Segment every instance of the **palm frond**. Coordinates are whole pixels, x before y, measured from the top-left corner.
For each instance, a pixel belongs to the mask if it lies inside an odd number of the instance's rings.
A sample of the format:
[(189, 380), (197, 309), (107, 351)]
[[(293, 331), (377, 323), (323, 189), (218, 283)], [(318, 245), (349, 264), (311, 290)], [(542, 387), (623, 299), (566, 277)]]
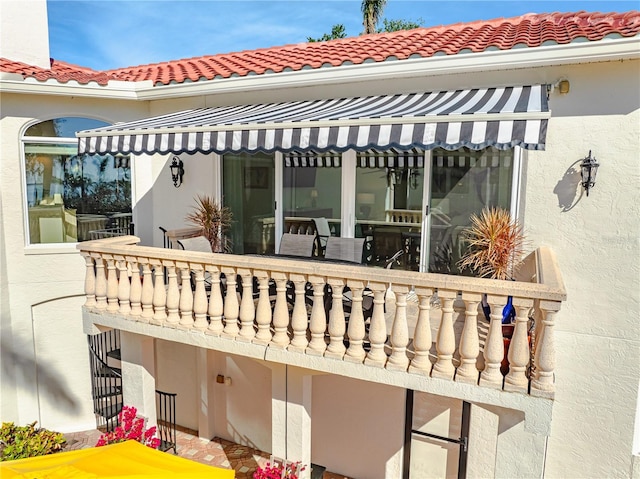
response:
[(185, 220), (202, 228), (204, 236), (208, 239), (214, 252), (230, 252), (231, 248), (230, 242), (226, 234), (231, 226), (233, 215), (229, 207), (225, 206), (221, 206), (210, 197), (205, 195), (198, 195), (195, 199), (195, 205), (190, 213), (186, 215)]
[(509, 211), (501, 208), (484, 208), (480, 215), (474, 215), (470, 216), (471, 226), (462, 231), (462, 236), (468, 247), (457, 265), (462, 270), (469, 268), (481, 277), (486, 277), (494, 279), (507, 279), (512, 278), (521, 259), (525, 246), (525, 239), (522, 227), (518, 224), (517, 220), (512, 219)]

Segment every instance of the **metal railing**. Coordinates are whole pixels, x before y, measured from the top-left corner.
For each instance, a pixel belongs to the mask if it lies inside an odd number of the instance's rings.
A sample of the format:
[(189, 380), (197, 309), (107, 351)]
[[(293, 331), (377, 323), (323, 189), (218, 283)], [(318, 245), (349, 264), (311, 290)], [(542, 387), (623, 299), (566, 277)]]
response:
[(169, 393), (156, 390), (157, 433), (160, 443), (159, 450), (166, 452), (173, 448), (174, 454), (177, 454), (177, 441), (176, 418), (176, 393)]

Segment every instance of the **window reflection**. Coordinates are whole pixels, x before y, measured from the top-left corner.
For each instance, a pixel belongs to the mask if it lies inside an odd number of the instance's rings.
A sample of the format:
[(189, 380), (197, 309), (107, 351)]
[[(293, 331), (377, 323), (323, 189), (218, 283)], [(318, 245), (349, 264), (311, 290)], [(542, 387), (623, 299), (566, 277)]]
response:
[(77, 155), (77, 141), (72, 138), (52, 142), (38, 141), (35, 135), (42, 137), (58, 137), (62, 134), (67, 134), (68, 127), (83, 129), (105, 123), (77, 118), (51, 120), (32, 126), (27, 131), (34, 138), (25, 138), (24, 146), (26, 193), (29, 221), (29, 240), (30, 244), (75, 242), (129, 233), (131, 223), (131, 177), (129, 157), (109, 155)]

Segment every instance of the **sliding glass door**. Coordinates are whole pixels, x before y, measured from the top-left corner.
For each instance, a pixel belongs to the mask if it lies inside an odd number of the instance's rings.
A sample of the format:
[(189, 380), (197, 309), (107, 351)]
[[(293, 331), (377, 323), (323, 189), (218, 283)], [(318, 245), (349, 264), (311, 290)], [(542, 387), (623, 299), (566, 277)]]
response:
[(356, 172), (355, 207), (356, 237), (364, 237), (368, 249), (366, 255), (367, 265), (419, 271), (421, 262), (421, 247), (423, 224), (424, 152), (420, 150), (413, 150), (408, 152), (391, 151), (385, 152), (365, 152), (358, 155)]
[(471, 224), (470, 217), (481, 212), (484, 207), (501, 207), (511, 211), (514, 168), (514, 150), (500, 150), (489, 148), (481, 151), (474, 151), (466, 149), (451, 151), (436, 149), (431, 153), (429, 202), (430, 206), (428, 245), (429, 256), (428, 267), (429, 272), (453, 274), (463, 274), (456, 265), (466, 248), (461, 232)]
[(261, 254), (274, 253), (275, 249), (275, 172), (273, 155), (259, 154), (228, 154), (223, 156), (222, 162), (223, 190), (223, 204), (231, 209), (233, 216), (233, 221), (230, 233), (230, 238), (232, 242), (232, 252), (236, 254)]

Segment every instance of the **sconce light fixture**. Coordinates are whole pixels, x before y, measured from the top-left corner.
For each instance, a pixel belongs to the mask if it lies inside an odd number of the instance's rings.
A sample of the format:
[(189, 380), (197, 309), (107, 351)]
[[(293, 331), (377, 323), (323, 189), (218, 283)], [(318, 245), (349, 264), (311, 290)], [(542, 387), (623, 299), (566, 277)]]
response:
[(583, 159), (580, 165), (581, 169), (582, 185), (586, 192), (587, 197), (589, 194), (589, 189), (594, 187), (598, 168), (600, 166), (597, 162), (595, 158), (591, 156), (591, 149), (588, 156)]
[(396, 168), (390, 167), (391, 168), (387, 168), (387, 184), (389, 187), (397, 185), (400, 185), (402, 182), (402, 170), (397, 170)]
[(172, 178), (173, 184), (177, 189), (182, 183), (183, 178), (184, 174), (184, 165), (182, 161), (179, 157), (175, 156), (172, 161), (170, 167)]

